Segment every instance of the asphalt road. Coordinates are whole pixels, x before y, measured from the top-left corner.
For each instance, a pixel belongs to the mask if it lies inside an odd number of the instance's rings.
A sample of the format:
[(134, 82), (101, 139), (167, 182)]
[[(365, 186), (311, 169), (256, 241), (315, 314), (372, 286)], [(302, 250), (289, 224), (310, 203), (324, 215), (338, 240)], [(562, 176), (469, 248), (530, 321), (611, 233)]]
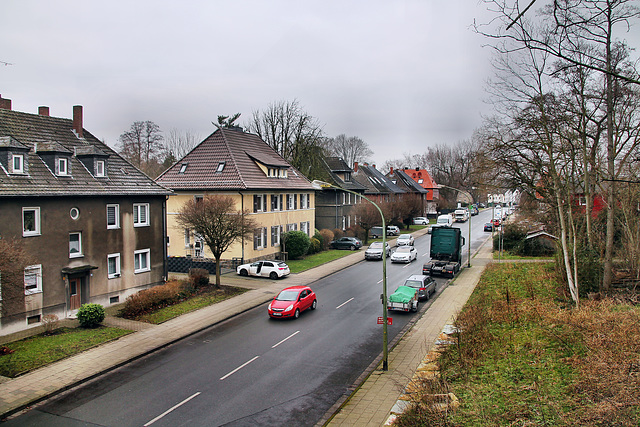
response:
[[(269, 319), (264, 305), (204, 331), (56, 397), (7, 422), (6, 426), (19, 425), (74, 426), (78, 425), (133, 426), (227, 425), (232, 426), (279, 425), (314, 425), (382, 351), (382, 326), (377, 324), (377, 318), (381, 316), (382, 266), (381, 261), (364, 261), (311, 284), (318, 297), (318, 310), (305, 312), (295, 321)], [(388, 292), (393, 292), (409, 275), (420, 273), (423, 262), (429, 259), (428, 252), (430, 237), (426, 235), (417, 239), (418, 260), (410, 264), (387, 264)], [(388, 327), (389, 341), (415, 316), (421, 315), (429, 305), (423, 303), (419, 314), (390, 312), (394, 323)], [(472, 218), (472, 251), (478, 247), (487, 235), (481, 231), (491, 212), (483, 212)], [(283, 287), (297, 284), (293, 275), (281, 281)], [(457, 224), (468, 238), (468, 223)], [(437, 294), (441, 291), (445, 279), (438, 279)], [(465, 266), (467, 249), (465, 245)]]

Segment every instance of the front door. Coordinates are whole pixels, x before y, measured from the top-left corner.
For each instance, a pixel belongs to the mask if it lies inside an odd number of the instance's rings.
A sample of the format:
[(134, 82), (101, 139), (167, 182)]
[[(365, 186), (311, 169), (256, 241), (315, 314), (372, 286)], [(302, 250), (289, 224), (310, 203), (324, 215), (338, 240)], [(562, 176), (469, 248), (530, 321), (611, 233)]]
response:
[(70, 278), (69, 281), (70, 306), (70, 310), (77, 310), (81, 305), (81, 278)]

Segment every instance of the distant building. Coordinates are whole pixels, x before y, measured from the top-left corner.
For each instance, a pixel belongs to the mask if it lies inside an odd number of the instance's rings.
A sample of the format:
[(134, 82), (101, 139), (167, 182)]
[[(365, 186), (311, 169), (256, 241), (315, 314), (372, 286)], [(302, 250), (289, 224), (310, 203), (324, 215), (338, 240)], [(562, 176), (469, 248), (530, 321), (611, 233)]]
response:
[(207, 195), (225, 195), (233, 198), (237, 210), (247, 211), (254, 218), (258, 225), (253, 234), (253, 238), (233, 245), (223, 255), (223, 262), (279, 258), (281, 254), (281, 237), (284, 232), (297, 230), (313, 236), (315, 227), (315, 191), (310, 182), (257, 135), (244, 132), (240, 127), (222, 128), (215, 131), (175, 164), (156, 179), (157, 183), (170, 189), (175, 193), (169, 197), (167, 208), (167, 218), (169, 241), (168, 254), (173, 257), (213, 258), (202, 239), (191, 230), (179, 228), (176, 222), (176, 216), (186, 201), (201, 198)]
[[(40, 107), (38, 115), (11, 110), (11, 100), (0, 98), (0, 239), (16, 239), (35, 260), (24, 272), (24, 300), (10, 302), (2, 300), (10, 310), (4, 311), (0, 320), (2, 335), (42, 324), (43, 316), (73, 317), (82, 303), (98, 303), (106, 306), (120, 302), (137, 291), (163, 282), (165, 275), (165, 201), (170, 192), (149, 178), (83, 128), (83, 110), (81, 106), (73, 106), (73, 119), (50, 117), (48, 107)], [(6, 283), (0, 283), (2, 297), (7, 295)]]

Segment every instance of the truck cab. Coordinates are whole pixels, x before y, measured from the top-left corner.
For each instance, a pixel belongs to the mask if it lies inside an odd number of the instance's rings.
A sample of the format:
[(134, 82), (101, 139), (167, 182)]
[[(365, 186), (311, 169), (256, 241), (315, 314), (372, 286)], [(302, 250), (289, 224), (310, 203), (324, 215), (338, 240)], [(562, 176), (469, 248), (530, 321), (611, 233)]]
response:
[(469, 217), (469, 213), (467, 209), (458, 209), (454, 211), (455, 222), (465, 222), (467, 221)]

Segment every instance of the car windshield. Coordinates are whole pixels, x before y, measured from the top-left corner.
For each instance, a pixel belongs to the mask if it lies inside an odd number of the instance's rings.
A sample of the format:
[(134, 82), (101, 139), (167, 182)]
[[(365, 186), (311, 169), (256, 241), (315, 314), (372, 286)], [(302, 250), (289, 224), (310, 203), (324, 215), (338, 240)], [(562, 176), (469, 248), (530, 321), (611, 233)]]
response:
[(414, 280), (407, 280), (404, 284), (404, 286), (408, 286), (416, 288), (418, 288), (422, 286), (422, 284), (420, 281)]
[(447, 223), (449, 222), (448, 219), (449, 218), (439, 218), (437, 222), (440, 223)]
[(278, 265), (279, 267), (283, 267), (286, 268), (287, 266), (287, 264), (283, 262), (279, 262)]
[(396, 250), (397, 253), (408, 253), (412, 250), (410, 249), (412, 248), (404, 246), (406, 247), (401, 247)]
[(402, 235), (398, 237), (398, 239), (407, 240), (409, 240), (411, 237), (411, 235), (404, 234), (406, 235)]
[(283, 290), (276, 298), (276, 300), (283, 301), (296, 301), (298, 297), (299, 291), (295, 290)]
[(382, 243), (380, 242), (374, 242), (368, 247), (372, 249), (377, 249), (382, 248)]

